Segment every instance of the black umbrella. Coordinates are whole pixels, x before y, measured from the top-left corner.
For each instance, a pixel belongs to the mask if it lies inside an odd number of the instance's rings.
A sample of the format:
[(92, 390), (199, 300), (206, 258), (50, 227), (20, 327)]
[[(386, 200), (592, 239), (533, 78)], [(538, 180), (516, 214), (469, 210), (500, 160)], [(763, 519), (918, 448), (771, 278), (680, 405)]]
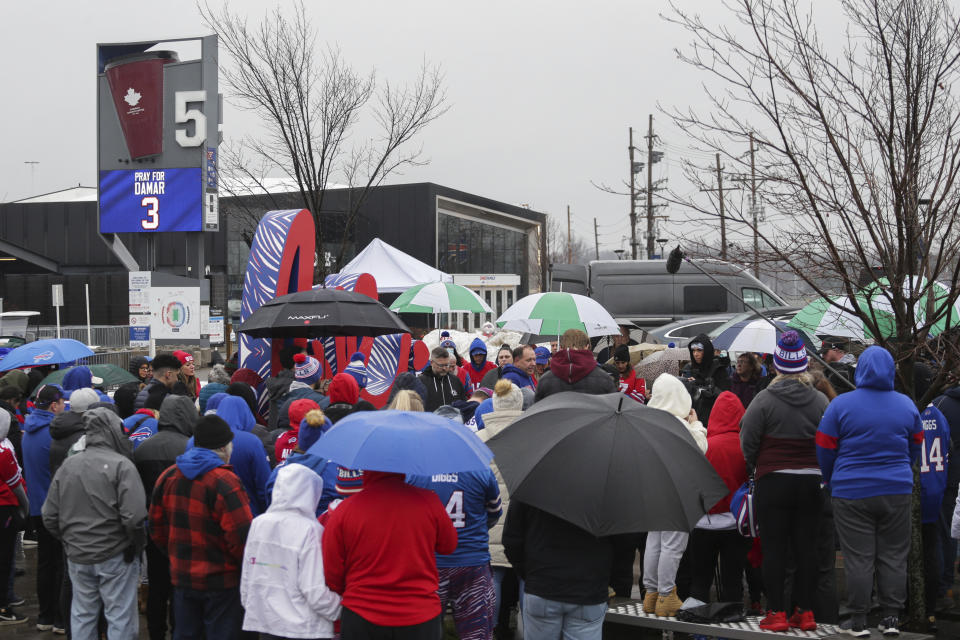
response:
[(518, 420), (488, 441), (512, 498), (547, 511), (598, 536), (645, 531), (691, 531), (700, 517), (729, 492), (683, 424), (667, 412), (641, 405), (618, 393), (596, 396), (567, 391), (538, 402)]
[(328, 336), (372, 336), (410, 332), (409, 328), (398, 316), (376, 300), (362, 294), (345, 290), (320, 288), (284, 295), (267, 302), (249, 316), (238, 331), (257, 338), (312, 338)]

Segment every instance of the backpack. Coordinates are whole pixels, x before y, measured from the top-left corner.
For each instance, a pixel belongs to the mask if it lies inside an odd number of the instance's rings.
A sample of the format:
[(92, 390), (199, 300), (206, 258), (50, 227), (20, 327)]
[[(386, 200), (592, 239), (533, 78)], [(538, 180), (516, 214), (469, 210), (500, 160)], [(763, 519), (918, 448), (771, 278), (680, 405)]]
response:
[(743, 537), (754, 538), (759, 537), (759, 531), (754, 504), (755, 482), (752, 477), (733, 493), (731, 500), (731, 512), (735, 517), (737, 530)]

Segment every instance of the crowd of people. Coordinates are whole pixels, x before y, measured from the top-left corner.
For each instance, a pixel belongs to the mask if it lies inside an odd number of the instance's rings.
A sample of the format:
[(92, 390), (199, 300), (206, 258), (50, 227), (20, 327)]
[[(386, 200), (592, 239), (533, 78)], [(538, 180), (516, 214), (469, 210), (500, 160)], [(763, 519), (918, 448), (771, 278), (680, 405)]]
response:
[(386, 410), (433, 412), (464, 424), (484, 442), (510, 427), (533, 405), (559, 393), (616, 394), (672, 415), (730, 491), (688, 531), (656, 531), (599, 538), (531, 504), (511, 499), (495, 459), (489, 470), (421, 476), (344, 468), (313, 453), (311, 447), (344, 418), (377, 408), (361, 395), (368, 382), (364, 355), (357, 352), (336, 376), (304, 348), (289, 346), (279, 353), (279, 372), (266, 380), (233, 362), (214, 365), (201, 385), (193, 355), (184, 351), (132, 358), (128, 369), (138, 379), (106, 395), (87, 366), (72, 367), (60, 385), (40, 384), (45, 370), (13, 371), (0, 379), (0, 624), (25, 623), (15, 560), (21, 546), (36, 544), (37, 629), (85, 640), (137, 638), (142, 596), (149, 638), (370, 638), (439, 639), (448, 612), (460, 639), (479, 640), (507, 634), (511, 610), (518, 605), (526, 639), (599, 638), (609, 599), (643, 588), (642, 609), (647, 615), (674, 616), (687, 603), (743, 602), (763, 616), (759, 626), (768, 631), (815, 630), (818, 622), (838, 623), (835, 550), (842, 550), (851, 617), (840, 625), (845, 634), (865, 638), (875, 577), (883, 634), (897, 635), (906, 600), (913, 466), (919, 466), (927, 621), (953, 585), (960, 512), (956, 496), (960, 469), (949, 458), (960, 439), (960, 380), (956, 375), (923, 413), (895, 387), (895, 359), (880, 347), (870, 346), (855, 359), (843, 339), (826, 339), (822, 354), (830, 369), (816, 367), (796, 332), (782, 334), (772, 354), (739, 353), (733, 363), (702, 334), (689, 342), (689, 362), (677, 375), (637, 376), (625, 332), (597, 358), (585, 332), (570, 329), (549, 345), (501, 345), (494, 355), (479, 337), (462, 357), (447, 333), (422, 370), (403, 372), (393, 382)]

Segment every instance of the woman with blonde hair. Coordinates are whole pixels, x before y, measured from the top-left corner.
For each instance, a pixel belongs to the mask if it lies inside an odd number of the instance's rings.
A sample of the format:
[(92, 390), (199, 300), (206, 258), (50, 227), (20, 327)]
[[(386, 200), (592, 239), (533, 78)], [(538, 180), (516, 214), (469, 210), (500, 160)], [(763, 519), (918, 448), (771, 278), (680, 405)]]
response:
[(391, 410), (412, 411), (424, 412), (424, 406), (421, 397), (415, 391), (409, 390), (400, 390), (393, 398), (387, 408)]

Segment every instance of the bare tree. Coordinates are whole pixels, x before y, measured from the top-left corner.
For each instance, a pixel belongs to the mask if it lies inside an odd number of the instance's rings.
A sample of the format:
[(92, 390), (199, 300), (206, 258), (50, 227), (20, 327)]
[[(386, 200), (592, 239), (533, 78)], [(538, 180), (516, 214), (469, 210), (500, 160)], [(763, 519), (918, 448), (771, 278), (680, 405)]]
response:
[[(568, 248), (568, 237), (566, 224), (561, 224), (553, 214), (547, 214), (546, 236), (547, 254), (548, 264), (587, 264), (594, 256), (594, 250), (580, 237), (575, 234), (571, 234), (570, 242)], [(572, 256), (572, 260), (568, 259)]]
[[(898, 359), (898, 385), (924, 407), (957, 359), (956, 348), (944, 340), (943, 367), (929, 390), (914, 387), (914, 361), (926, 346), (930, 330), (937, 321), (957, 322), (956, 313), (948, 315), (960, 294), (957, 225), (960, 208), (960, 190), (955, 188), (960, 168), (959, 108), (952, 90), (960, 62), (960, 23), (947, 0), (841, 0), (847, 19), (846, 37), (839, 43), (821, 38), (809, 5), (795, 0), (727, 0), (733, 24), (716, 26), (676, 4), (667, 19), (688, 29), (693, 43), (678, 57), (709, 76), (704, 89), (710, 104), (710, 113), (673, 109), (670, 116), (704, 151), (721, 152), (727, 172), (749, 176), (749, 140), (754, 137), (757, 194), (775, 220), (755, 226), (750, 210), (733, 198), (725, 202), (729, 220), (758, 233), (761, 263), (784, 264), (820, 296), (843, 294), (869, 330)], [(885, 276), (889, 285), (878, 293), (893, 310), (897, 336), (884, 335), (877, 316), (856, 303), (863, 273)], [(951, 293), (943, 299), (932, 296), (933, 281), (945, 282)], [(700, 205), (696, 215), (716, 216), (714, 207)], [(702, 186), (714, 186), (716, 177), (700, 172)]]
[[(375, 72), (361, 73), (349, 65), (335, 45), (321, 45), (302, 1), (287, 15), (280, 7), (268, 12), (255, 26), (225, 5), (217, 10), (205, 3), (198, 8), (207, 25), (219, 35), (221, 50), (229, 54), (221, 64), (221, 74), (237, 106), (257, 114), (266, 131), (262, 138), (246, 137), (238, 142), (238, 177), (251, 179), (264, 169), (280, 171), (296, 184), (303, 207), (311, 212), (315, 220), (317, 256), (314, 276), (320, 280), (326, 275), (327, 261), (323, 258), (329, 247), (335, 269), (343, 264), (355, 219), (371, 190), (404, 167), (425, 164), (421, 148), (408, 148), (415, 137), (448, 109), (440, 68), (423, 63), (416, 78), (410, 84), (378, 83)], [(346, 207), (336, 212), (324, 210), (325, 191), (338, 180), (350, 188)], [(351, 144), (350, 136), (363, 117), (368, 116), (380, 131), (377, 137)], [(339, 237), (327, 237), (332, 229), (339, 230)]]

